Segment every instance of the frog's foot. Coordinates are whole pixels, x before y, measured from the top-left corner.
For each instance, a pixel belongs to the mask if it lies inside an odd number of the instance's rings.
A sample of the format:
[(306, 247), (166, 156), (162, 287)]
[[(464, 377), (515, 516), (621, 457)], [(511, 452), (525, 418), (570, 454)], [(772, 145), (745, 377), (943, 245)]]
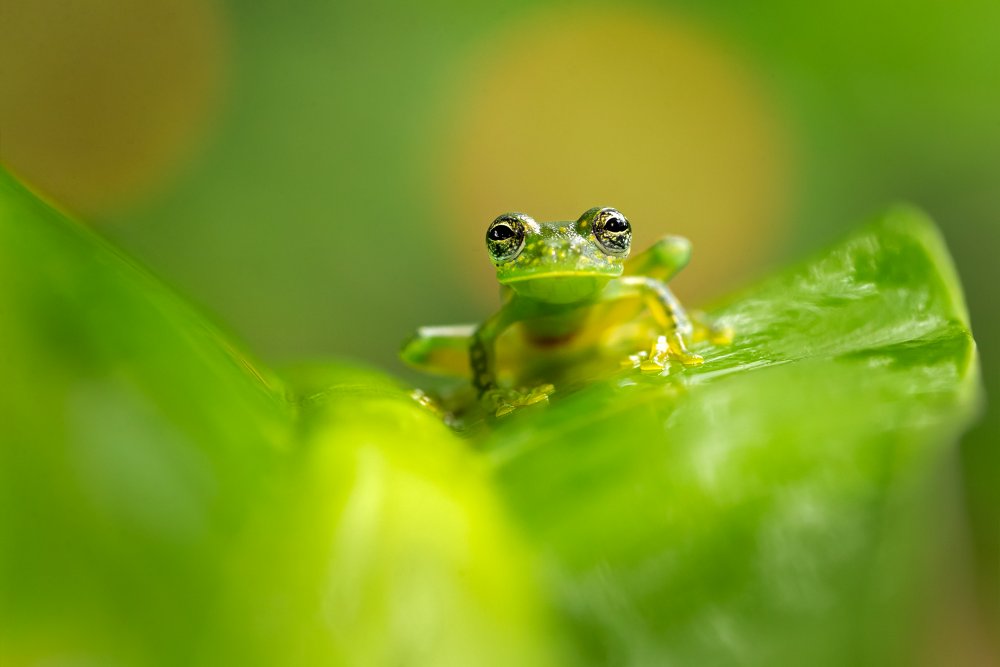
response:
[(486, 392), (481, 399), (485, 408), (494, 411), (497, 417), (502, 417), (508, 415), (518, 408), (548, 401), (549, 396), (556, 390), (552, 384), (543, 384), (530, 389), (517, 390), (513, 389), (493, 389)]
[(734, 334), (732, 327), (720, 323), (709, 317), (704, 313), (700, 311), (694, 311), (689, 314), (693, 327), (692, 340), (695, 342), (708, 341), (715, 345), (729, 345), (733, 342)]
[(452, 416), (443, 408), (441, 404), (421, 389), (417, 388), (410, 391), (410, 398), (414, 400), (417, 404), (424, 408), (443, 421), (448, 421)]
[(680, 333), (676, 332), (668, 336), (659, 336), (648, 353), (640, 353), (629, 358), (636, 360), (638, 368), (644, 372), (662, 372), (668, 365), (671, 360), (675, 360), (688, 367), (701, 365), (704, 361), (703, 357), (688, 350)]

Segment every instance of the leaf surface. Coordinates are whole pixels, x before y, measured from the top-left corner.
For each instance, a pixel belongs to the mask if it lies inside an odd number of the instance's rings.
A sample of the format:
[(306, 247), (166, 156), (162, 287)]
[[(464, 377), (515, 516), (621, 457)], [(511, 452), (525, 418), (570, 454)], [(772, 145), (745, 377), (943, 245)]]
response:
[(716, 310), (738, 333), (732, 347), (704, 347), (705, 365), (654, 378), (624, 371), (554, 395), (551, 406), (523, 410), (463, 440), (447, 429), (393, 378), (346, 363), (278, 374), (259, 365), (199, 312), (94, 234), (38, 199), (5, 172), (0, 177), (0, 656), (16, 664), (54, 659), (123, 664), (428, 664), (432, 665), (881, 663), (901, 656), (896, 630), (907, 627), (906, 609), (928, 539), (921, 522), (934, 472), (978, 404), (975, 348), (950, 260), (930, 222), (902, 207), (829, 250), (732, 298)]

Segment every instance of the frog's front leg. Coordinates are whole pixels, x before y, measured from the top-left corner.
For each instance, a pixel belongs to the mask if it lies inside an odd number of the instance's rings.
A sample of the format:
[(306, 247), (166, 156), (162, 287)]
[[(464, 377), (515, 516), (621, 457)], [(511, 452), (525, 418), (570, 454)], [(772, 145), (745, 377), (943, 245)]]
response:
[[(663, 237), (647, 250), (632, 257), (626, 262), (624, 274), (628, 276), (639, 275), (667, 282), (676, 275), (689, 263), (691, 256), (691, 243), (684, 237), (669, 235)], [(688, 314), (693, 328), (691, 338), (695, 342), (705, 340), (724, 345), (732, 342), (733, 333), (730, 327), (718, 323), (700, 311), (694, 311)]]
[(513, 323), (506, 310), (502, 310), (484, 322), (474, 331), (469, 342), (469, 359), (473, 385), (481, 399), (486, 393), (497, 389), (496, 374), (496, 358), (495, 343), (500, 334)]
[(643, 370), (662, 369), (670, 358), (675, 359), (686, 366), (696, 366), (703, 363), (703, 358), (687, 349), (687, 339), (691, 338), (694, 332), (694, 328), (685, 310), (666, 284), (659, 280), (645, 276), (624, 276), (612, 282), (606, 293), (606, 298), (620, 298), (638, 296), (642, 298), (654, 320), (664, 333), (657, 341), (643, 365)]
[(481, 402), (489, 409), (495, 411), (496, 416), (501, 417), (513, 412), (517, 408), (545, 401), (555, 391), (552, 384), (541, 385), (529, 390), (519, 390), (499, 387), (497, 382), (496, 357), (496, 339), (518, 319), (513, 313), (513, 309), (505, 307), (495, 315), (478, 327), (471, 337), (469, 345), (469, 357), (473, 385)]

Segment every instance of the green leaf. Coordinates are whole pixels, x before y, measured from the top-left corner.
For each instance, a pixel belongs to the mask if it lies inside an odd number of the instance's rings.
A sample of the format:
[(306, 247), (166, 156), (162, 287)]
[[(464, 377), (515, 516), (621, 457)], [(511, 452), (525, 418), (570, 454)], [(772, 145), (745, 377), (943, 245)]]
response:
[(738, 332), (731, 348), (704, 346), (705, 365), (650, 379), (628, 371), (585, 387), (544, 410), (514, 417), (487, 437), (484, 444), (506, 497), (545, 561), (550, 593), (597, 664), (880, 664), (905, 657), (894, 644), (917, 574), (912, 567), (928, 543), (918, 519), (928, 479), (974, 411), (977, 385), (975, 349), (957, 280), (937, 231), (919, 212), (898, 207), (834, 248), (734, 298), (714, 313)]
[(920, 213), (899, 208), (829, 251), (734, 298), (717, 310), (738, 333), (732, 347), (704, 347), (705, 366), (651, 378), (628, 370), (557, 394), (548, 407), (525, 409), (464, 440), (448, 430), (394, 379), (347, 363), (279, 375), (260, 366), (188, 304), (95, 236), (0, 172), (0, 661), (15, 664), (57, 660), (105, 664), (350, 664), (507, 665), (556, 664), (877, 664), (906, 659), (907, 606), (917, 599), (930, 481), (977, 404), (976, 357), (958, 285), (940, 238)]
[(547, 622), (530, 573), (531, 561), (509, 525), (484, 468), (468, 447), (388, 377), (346, 365), (314, 370), (295, 380), (305, 393), (295, 397), (278, 378), (252, 361), (194, 310), (87, 230), (38, 200), (6, 174), (0, 173), (0, 349), (3, 362), (0, 413), (0, 663), (35, 664), (59, 660), (74, 664), (245, 665), (340, 664), (533, 665), (548, 655)]

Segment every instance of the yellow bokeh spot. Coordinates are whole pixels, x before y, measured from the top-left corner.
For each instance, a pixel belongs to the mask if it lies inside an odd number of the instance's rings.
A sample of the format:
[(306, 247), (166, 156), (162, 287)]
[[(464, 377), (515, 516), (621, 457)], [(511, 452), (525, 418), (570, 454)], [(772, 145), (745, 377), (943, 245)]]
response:
[(705, 297), (738, 282), (784, 236), (783, 215), (791, 192), (788, 141), (765, 87), (723, 42), (673, 15), (638, 11), (585, 9), (537, 14), (488, 41), (479, 53), (470, 58), (456, 86), (438, 192), (461, 229), (448, 235), (460, 243), (469, 274), (490, 278), (485, 252), (467, 253), (466, 248), (480, 248), (483, 230), (499, 211), (522, 210), (540, 220), (573, 220), (592, 206), (613, 206), (625, 212), (634, 226), (633, 250), (641, 251), (664, 233), (684, 234), (694, 243), (694, 259), (679, 280), (683, 297)]

